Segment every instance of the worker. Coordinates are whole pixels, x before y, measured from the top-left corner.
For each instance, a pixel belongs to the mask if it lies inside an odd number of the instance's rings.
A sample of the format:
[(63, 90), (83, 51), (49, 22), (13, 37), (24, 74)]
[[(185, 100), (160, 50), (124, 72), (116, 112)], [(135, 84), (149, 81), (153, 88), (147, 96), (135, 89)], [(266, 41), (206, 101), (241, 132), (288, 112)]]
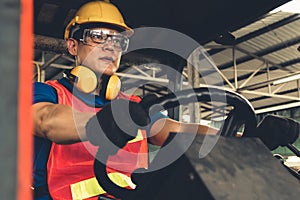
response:
[[(152, 116), (150, 121), (147, 113), (142, 111), (139, 103), (141, 99), (136, 96), (129, 96), (120, 91), (120, 81), (115, 74), (119, 67), (121, 56), (127, 50), (131, 36), (134, 32), (132, 28), (126, 25), (120, 12), (116, 6), (110, 3), (102, 1), (92, 1), (83, 5), (77, 12), (75, 16), (66, 27), (64, 36), (69, 53), (76, 59), (74, 68), (66, 72), (64, 77), (60, 79), (47, 81), (43, 83), (34, 83), (34, 99), (32, 107), (33, 113), (35, 147), (33, 188), (36, 199), (97, 199), (99, 195), (104, 195), (108, 198), (113, 198), (112, 194), (107, 194), (97, 181), (94, 174), (93, 165), (97, 150), (106, 151), (105, 143), (98, 140), (103, 138), (100, 128), (98, 133), (94, 127), (96, 121), (100, 123), (102, 130), (113, 143), (123, 147), (124, 151), (115, 151), (116, 155), (111, 157), (108, 161), (107, 172), (111, 179), (123, 187), (133, 188), (129, 176), (136, 168), (147, 167), (148, 163), (147, 155), (149, 143), (159, 146), (163, 145), (171, 132), (189, 132), (196, 129), (199, 134), (215, 134), (217, 130), (204, 125), (181, 123), (160, 114)], [(112, 113), (113, 101), (119, 109), (119, 113), (123, 113), (127, 107), (121, 107), (130, 101), (131, 113), (141, 127), (148, 125), (149, 129), (134, 129), (135, 133), (131, 137), (122, 127), (118, 127), (118, 120)], [(130, 158), (123, 152), (134, 152)], [(120, 143), (119, 138), (125, 138)]]

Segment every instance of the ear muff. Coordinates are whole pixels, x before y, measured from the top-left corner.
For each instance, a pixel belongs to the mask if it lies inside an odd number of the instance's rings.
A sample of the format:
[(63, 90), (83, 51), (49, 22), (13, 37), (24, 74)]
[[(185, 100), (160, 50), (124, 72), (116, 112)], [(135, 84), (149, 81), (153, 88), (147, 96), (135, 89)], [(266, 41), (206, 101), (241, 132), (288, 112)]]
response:
[(102, 75), (101, 80), (101, 86), (100, 95), (105, 97), (105, 99), (110, 100), (112, 100), (116, 98), (120, 91), (121, 87), (121, 82), (118, 76), (117, 75), (113, 75), (109, 76)]
[(68, 77), (74, 84), (79, 91), (86, 93), (90, 93), (94, 91), (96, 89), (97, 85), (97, 77), (95, 73), (93, 71), (86, 67), (82, 66), (76, 66), (68, 73)]
[[(93, 92), (97, 88), (98, 82), (98, 80), (96, 74), (90, 69), (86, 67), (82, 66), (75, 66), (71, 71), (66, 73), (68, 78), (72, 81), (78, 90), (84, 93), (89, 93)], [(101, 82), (100, 83), (101, 88), (100, 89), (100, 96), (101, 96), (108, 100), (112, 100), (117, 97), (120, 91), (121, 87), (121, 82), (118, 76), (116, 75), (108, 76), (103, 74), (100, 78)]]

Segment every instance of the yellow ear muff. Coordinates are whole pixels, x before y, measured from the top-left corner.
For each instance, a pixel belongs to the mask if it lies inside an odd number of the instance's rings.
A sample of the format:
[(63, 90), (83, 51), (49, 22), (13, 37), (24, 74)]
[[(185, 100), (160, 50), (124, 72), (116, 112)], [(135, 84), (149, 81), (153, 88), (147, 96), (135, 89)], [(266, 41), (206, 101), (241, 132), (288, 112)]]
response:
[[(76, 66), (67, 74), (68, 78), (72, 81), (78, 90), (85, 93), (90, 93), (94, 91), (97, 88), (98, 82), (96, 74), (90, 69), (86, 67), (82, 66)], [(101, 80), (101, 84), (100, 95), (108, 100), (112, 100), (116, 98), (120, 91), (121, 87), (121, 82), (118, 76), (116, 75), (109, 76), (105, 75), (102, 75)]]
[(120, 91), (121, 87), (121, 82), (118, 76), (116, 75), (111, 75), (109, 79), (106, 87), (105, 98), (108, 100), (112, 100), (116, 98)]
[(76, 66), (71, 70), (70, 75), (73, 76), (72, 80), (77, 89), (85, 93), (90, 93), (94, 91), (96, 89), (97, 85), (97, 77), (95, 73), (93, 71), (86, 67), (82, 66)]

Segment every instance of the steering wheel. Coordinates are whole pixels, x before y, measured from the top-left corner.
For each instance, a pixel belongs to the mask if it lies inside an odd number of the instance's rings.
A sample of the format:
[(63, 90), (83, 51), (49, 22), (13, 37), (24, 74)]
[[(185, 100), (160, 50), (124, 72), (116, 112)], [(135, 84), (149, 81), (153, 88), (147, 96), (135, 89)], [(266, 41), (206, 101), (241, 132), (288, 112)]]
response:
[[(142, 105), (145, 109), (149, 110), (150, 114), (159, 112), (163, 109), (167, 109), (179, 106), (185, 104), (192, 103), (196, 101), (201, 102), (218, 102), (225, 103), (233, 107), (233, 110), (231, 110), (224, 122), (219, 134), (223, 136), (230, 137), (234, 136), (237, 132), (241, 125), (244, 125), (244, 129), (243, 136), (251, 136), (251, 132), (253, 132), (257, 125), (256, 116), (253, 108), (247, 99), (235, 92), (211, 86), (212, 87), (203, 87), (191, 89), (184, 90), (173, 93), (148, 101), (144, 101)], [(120, 187), (112, 182), (109, 178), (106, 172), (106, 165), (99, 161), (100, 160), (95, 159), (94, 168), (96, 177), (99, 183), (109, 194), (113, 195), (118, 198), (126, 199), (130, 199), (130, 195), (131, 197), (136, 190), (129, 190), (125, 188)], [(96, 156), (101, 158), (106, 161), (109, 155), (105, 155), (103, 151), (102, 152), (98, 151)]]

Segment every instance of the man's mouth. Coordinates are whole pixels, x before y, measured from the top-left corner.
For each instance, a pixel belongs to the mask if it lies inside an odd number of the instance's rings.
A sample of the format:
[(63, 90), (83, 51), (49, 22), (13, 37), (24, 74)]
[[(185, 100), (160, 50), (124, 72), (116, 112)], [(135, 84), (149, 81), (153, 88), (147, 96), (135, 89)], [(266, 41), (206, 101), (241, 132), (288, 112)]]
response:
[(111, 57), (100, 57), (99, 59), (103, 61), (110, 62), (114, 62), (114, 59)]

